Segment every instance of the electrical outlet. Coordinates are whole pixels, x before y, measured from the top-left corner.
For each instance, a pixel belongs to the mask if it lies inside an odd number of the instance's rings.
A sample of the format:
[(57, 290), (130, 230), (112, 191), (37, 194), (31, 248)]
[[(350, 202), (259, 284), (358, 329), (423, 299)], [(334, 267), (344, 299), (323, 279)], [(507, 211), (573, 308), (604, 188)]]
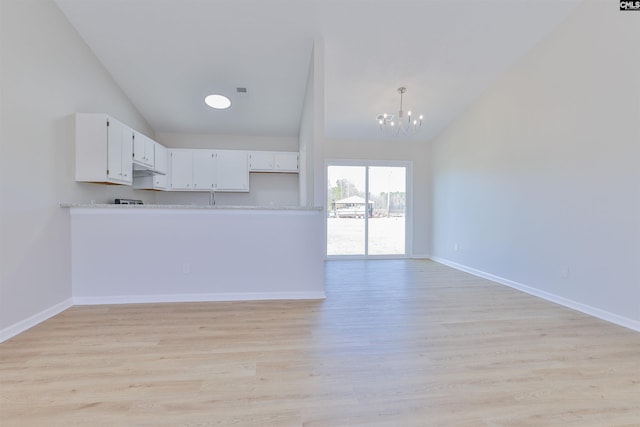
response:
[(458, 243), (454, 243), (453, 248), (454, 251), (457, 252), (459, 251), (459, 245)]

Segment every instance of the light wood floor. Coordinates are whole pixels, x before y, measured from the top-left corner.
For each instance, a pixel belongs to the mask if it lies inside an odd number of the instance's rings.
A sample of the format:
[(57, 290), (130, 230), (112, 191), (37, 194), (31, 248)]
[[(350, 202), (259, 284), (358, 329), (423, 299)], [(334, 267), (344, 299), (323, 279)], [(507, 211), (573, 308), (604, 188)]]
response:
[(326, 266), (328, 298), (324, 301), (196, 303), (75, 307), (0, 345), (0, 426), (358, 426), (581, 426), (640, 426), (640, 334), (587, 316), (428, 261), (330, 261)]

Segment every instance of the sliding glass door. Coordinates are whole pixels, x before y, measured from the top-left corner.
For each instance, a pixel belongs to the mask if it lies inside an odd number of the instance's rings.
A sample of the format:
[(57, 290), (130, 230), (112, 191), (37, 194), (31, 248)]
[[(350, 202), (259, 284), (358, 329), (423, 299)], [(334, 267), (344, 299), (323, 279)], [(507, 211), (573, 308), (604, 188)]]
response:
[(371, 162), (327, 162), (327, 257), (401, 257), (407, 254), (406, 248), (408, 200), (407, 195), (407, 180), (411, 164), (395, 162)]

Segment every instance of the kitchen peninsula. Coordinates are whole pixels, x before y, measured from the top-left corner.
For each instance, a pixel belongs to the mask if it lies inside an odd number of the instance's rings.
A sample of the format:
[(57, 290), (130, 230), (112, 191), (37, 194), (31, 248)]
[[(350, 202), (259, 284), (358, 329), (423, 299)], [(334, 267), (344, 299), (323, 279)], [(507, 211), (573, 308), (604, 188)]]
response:
[(284, 299), (324, 299), (323, 218), (321, 208), (163, 205), (62, 204), (70, 213), (71, 227), (73, 300), (75, 304), (102, 304), (156, 302)]

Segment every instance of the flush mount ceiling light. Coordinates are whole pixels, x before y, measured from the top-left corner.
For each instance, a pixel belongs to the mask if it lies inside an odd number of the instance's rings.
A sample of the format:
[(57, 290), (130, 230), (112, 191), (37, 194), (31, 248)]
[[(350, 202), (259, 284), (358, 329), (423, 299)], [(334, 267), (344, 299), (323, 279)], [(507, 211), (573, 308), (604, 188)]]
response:
[(401, 134), (411, 134), (416, 132), (419, 127), (421, 127), (423, 119), (423, 114), (416, 118), (412, 114), (411, 110), (408, 111), (405, 119), (403, 108), (403, 96), (406, 91), (406, 87), (399, 87), (397, 90), (400, 95), (400, 108), (396, 119), (395, 120), (393, 114), (389, 114), (385, 113), (379, 114), (376, 118), (382, 133), (388, 133), (397, 135)]
[(212, 108), (217, 109), (226, 109), (230, 107), (231, 103), (230, 99), (225, 96), (216, 94), (212, 94), (205, 97), (205, 103)]

